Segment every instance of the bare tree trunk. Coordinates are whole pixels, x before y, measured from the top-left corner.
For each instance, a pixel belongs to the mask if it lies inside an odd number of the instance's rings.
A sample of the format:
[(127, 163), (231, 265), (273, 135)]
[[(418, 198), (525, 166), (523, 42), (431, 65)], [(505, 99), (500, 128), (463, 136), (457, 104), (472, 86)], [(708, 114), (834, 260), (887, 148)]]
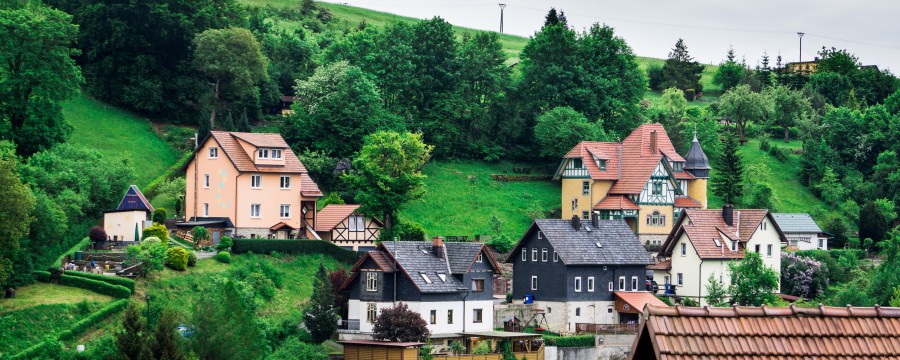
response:
[(210, 120), (210, 131), (214, 130), (216, 115), (217, 106), (219, 101), (219, 93), (220, 81), (221, 80), (217, 79), (214, 90), (214, 102), (212, 105)]

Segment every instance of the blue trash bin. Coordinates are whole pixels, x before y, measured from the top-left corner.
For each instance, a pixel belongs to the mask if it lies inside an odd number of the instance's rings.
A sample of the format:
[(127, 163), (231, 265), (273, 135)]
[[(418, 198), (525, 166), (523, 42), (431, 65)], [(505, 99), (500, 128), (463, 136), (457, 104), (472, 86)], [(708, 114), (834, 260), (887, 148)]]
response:
[(524, 300), (524, 304), (532, 304), (534, 299), (533, 296), (533, 294), (525, 294)]

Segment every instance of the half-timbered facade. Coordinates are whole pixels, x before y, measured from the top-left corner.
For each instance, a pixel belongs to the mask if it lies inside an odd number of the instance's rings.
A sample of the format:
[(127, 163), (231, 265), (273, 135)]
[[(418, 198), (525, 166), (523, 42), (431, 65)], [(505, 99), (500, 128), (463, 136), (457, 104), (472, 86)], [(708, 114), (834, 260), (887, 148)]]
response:
[(330, 241), (342, 248), (359, 251), (370, 251), (375, 249), (375, 243), (381, 231), (383, 224), (379, 219), (367, 216), (358, 211), (360, 206), (355, 204), (329, 204), (318, 212), (316, 231), (323, 240)]
[(555, 176), (562, 182), (562, 218), (568, 219), (575, 215), (587, 221), (594, 212), (602, 219), (623, 219), (643, 243), (660, 244), (671, 230), (674, 220), (686, 209), (706, 209), (709, 162), (695, 136), (687, 158), (682, 158), (675, 149), (661, 124), (643, 124), (621, 142), (581, 142), (564, 157)]

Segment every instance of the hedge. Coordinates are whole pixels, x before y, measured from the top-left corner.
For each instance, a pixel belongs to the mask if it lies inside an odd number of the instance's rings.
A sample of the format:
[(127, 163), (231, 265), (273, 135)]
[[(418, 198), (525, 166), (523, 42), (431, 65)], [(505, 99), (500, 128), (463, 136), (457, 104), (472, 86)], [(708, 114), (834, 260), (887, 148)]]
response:
[(74, 324), (70, 329), (62, 331), (50, 340), (46, 340), (36, 344), (10, 357), (10, 359), (30, 359), (35, 357), (45, 351), (45, 347), (55, 345), (56, 340), (65, 341), (75, 339), (85, 331), (112, 315), (125, 309), (129, 303), (129, 299), (123, 299), (113, 302)]
[(59, 257), (54, 264), (56, 266), (61, 268), (63, 266), (62, 261), (67, 256), (74, 256), (74, 253), (81, 250), (86, 247), (93, 241), (88, 237), (84, 237), (82, 240), (60, 256)]
[(93, 291), (102, 294), (111, 296), (117, 298), (129, 298), (132, 293), (128, 288), (120, 285), (116, 285), (105, 282), (82, 277), (63, 274), (60, 281), (61, 285), (71, 286)]
[(135, 281), (131, 279), (121, 277), (113, 276), (101, 275), (83, 272), (73, 271), (69, 271), (64, 273), (66, 275), (80, 277), (105, 282), (114, 285), (118, 285), (123, 286), (127, 288), (133, 293), (135, 289)]
[(322, 254), (332, 257), (341, 262), (347, 264), (353, 264), (363, 255), (359, 252), (340, 248), (332, 243), (320, 240), (281, 240), (259, 239), (233, 239), (232, 252), (238, 254), (249, 252), (264, 254), (269, 254), (274, 251), (281, 253), (302, 254)]
[(545, 342), (551, 346), (564, 347), (595, 347), (595, 339), (593, 335), (569, 336), (560, 336), (544, 335), (543, 338)]
[(45, 271), (35, 270), (36, 271), (32, 271), (32, 273), (35, 277), (37, 281), (44, 282), (49, 282), (51, 276), (50, 272)]

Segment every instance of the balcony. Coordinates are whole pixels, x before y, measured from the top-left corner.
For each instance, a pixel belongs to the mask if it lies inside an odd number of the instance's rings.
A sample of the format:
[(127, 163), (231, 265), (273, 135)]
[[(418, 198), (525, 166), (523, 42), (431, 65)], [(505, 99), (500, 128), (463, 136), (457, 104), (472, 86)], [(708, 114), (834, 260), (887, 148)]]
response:
[(360, 319), (341, 319), (338, 328), (338, 332), (345, 333), (360, 333)]

